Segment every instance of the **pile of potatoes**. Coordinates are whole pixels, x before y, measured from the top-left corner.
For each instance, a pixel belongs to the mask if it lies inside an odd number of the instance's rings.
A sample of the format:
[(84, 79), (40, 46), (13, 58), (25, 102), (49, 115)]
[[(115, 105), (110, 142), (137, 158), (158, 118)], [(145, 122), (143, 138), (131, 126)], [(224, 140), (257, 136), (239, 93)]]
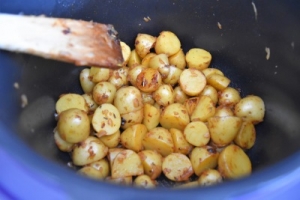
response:
[(54, 137), (58, 148), (62, 151), (70, 153), (74, 165), (80, 167), (79, 173), (95, 179), (106, 180), (111, 182), (146, 188), (152, 188), (157, 186), (157, 178), (163, 175), (172, 181), (181, 183), (179, 188), (210, 185), (222, 182), (223, 179), (237, 179), (248, 175), (252, 172), (251, 162), (245, 151), (254, 145), (256, 137), (255, 125), (263, 121), (265, 109), (263, 100), (259, 96), (251, 95), (242, 98), (238, 90), (229, 86), (231, 80), (218, 69), (209, 67), (212, 59), (211, 54), (206, 50), (198, 48), (192, 48), (186, 53), (182, 50), (180, 41), (176, 35), (169, 31), (163, 31), (156, 37), (146, 34), (137, 34), (133, 50), (122, 41), (121, 44), (124, 61), (123, 66), (116, 70), (105, 68), (90, 67), (82, 70), (79, 78), (84, 94), (78, 94), (70, 93), (61, 95), (56, 104), (56, 110), (58, 117), (57, 126), (54, 130)]

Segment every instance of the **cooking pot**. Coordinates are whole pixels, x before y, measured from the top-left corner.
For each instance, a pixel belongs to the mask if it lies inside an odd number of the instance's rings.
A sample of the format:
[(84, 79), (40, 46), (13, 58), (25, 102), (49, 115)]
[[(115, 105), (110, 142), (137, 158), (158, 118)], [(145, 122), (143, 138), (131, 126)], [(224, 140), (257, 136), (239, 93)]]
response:
[[(78, 78), (81, 68), (69, 64), (18, 53), (0, 51), (0, 92), (1, 96), (0, 111), (0, 196), (4, 199), (151, 199), (159, 198), (236, 199), (260, 198), (269, 199), (296, 199), (299, 192), (295, 189), (300, 186), (300, 133), (299, 129), (300, 109), (299, 101), (300, 97), (299, 87), (300, 83), (300, 2), (296, 0), (272, 0), (261, 1), (245, 0), (241, 1), (229, 0), (225, 1), (213, 0), (198, 1), (170, 0), (166, 1), (126, 0), (122, 1), (68, 0), (45, 1), (41, 0), (14, 0), (10, 1), (0, 0), (0, 12), (5, 13), (43, 15), (88, 20), (113, 24), (118, 32), (121, 39), (133, 47), (135, 37), (139, 33), (157, 35), (164, 30), (170, 30), (178, 36), (185, 52), (191, 48), (196, 47), (208, 50), (213, 56), (211, 66), (222, 70), (232, 81), (231, 87), (240, 88), (242, 96), (253, 94), (260, 96), (265, 101), (266, 111), (264, 122), (256, 126), (257, 139), (254, 147), (247, 152), (252, 162), (253, 172), (251, 176), (209, 187), (180, 190), (170, 190), (168, 181), (160, 181), (160, 187), (154, 190), (146, 190), (110, 184), (85, 178), (79, 175), (66, 164), (70, 161), (69, 155), (58, 150), (54, 143), (53, 132), (56, 122), (54, 117), (56, 101), (60, 94), (70, 92), (82, 93)], [(25, 108), (21, 107), (21, 98), (23, 94), (27, 96), (28, 104)], [(18, 88), (14, 87), (15, 82), (19, 84)], [(269, 56), (265, 49), (271, 50)], [(150, 21), (143, 18), (149, 16)]]

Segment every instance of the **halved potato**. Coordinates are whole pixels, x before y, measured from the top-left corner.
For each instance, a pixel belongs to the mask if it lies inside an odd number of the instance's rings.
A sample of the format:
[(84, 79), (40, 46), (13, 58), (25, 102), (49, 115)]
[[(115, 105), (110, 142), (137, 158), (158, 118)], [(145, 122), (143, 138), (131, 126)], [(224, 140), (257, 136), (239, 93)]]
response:
[(220, 90), (224, 90), (230, 83), (231, 82), (230, 79), (222, 75), (218, 74), (212, 74), (207, 77), (207, 83), (215, 88), (220, 91)]
[(221, 175), (219, 171), (214, 169), (208, 169), (201, 173), (201, 174), (198, 180), (199, 185), (204, 186), (209, 186), (217, 184), (222, 182), (223, 180)]
[(121, 115), (121, 127), (122, 129), (126, 129), (131, 126), (136, 124), (140, 124), (142, 123), (144, 114), (143, 115), (144, 110), (142, 107), (141, 109), (124, 114)]
[(158, 184), (156, 180), (151, 179), (148, 175), (138, 175), (140, 176), (136, 177), (133, 183), (134, 186), (144, 188), (155, 188), (157, 185)]
[(126, 66), (128, 62), (131, 52), (131, 49), (125, 42), (121, 41), (120, 44), (122, 52), (123, 60), (124, 60), (122, 64), (124, 66)]
[(158, 89), (162, 82), (162, 78), (158, 70), (153, 68), (145, 68), (138, 74), (136, 82), (136, 87), (143, 92), (147, 92), (147, 93), (156, 91)]
[(91, 77), (93, 82), (96, 83), (103, 81), (107, 81), (111, 75), (111, 74), (113, 70), (108, 68), (91, 67), (90, 70), (90, 75)]
[(141, 59), (137, 53), (135, 49), (133, 49), (130, 54), (127, 65), (129, 66), (127, 67), (131, 67), (129, 68), (137, 66), (141, 64)]
[(157, 151), (151, 150), (144, 150), (138, 153), (139, 157), (140, 156), (145, 174), (149, 176), (153, 180), (160, 176), (160, 175), (162, 171), (162, 163), (163, 157)]
[(190, 69), (184, 69), (180, 75), (179, 82), (179, 84), (181, 88), (187, 95), (194, 96), (199, 95), (204, 88), (206, 84), (206, 79), (202, 72), (198, 70), (193, 68), (188, 68)]
[(144, 58), (150, 51), (154, 46), (156, 41), (156, 37), (153, 36), (148, 34), (140, 33), (139, 33), (136, 38), (135, 41), (135, 48), (136, 52), (139, 56), (140, 58)]
[(189, 68), (194, 68), (200, 70), (206, 69), (209, 66), (212, 59), (212, 58), (211, 54), (207, 51), (203, 49), (197, 48), (191, 48), (186, 54), (186, 61)]
[(148, 130), (147, 131), (147, 127), (143, 124), (136, 124), (131, 126), (130, 126), (123, 131), (121, 135), (121, 143), (125, 148), (130, 149), (136, 152), (138, 152), (142, 150), (143, 149), (142, 142), (142, 141)]
[(120, 130), (117, 130), (116, 132), (110, 135), (103, 136), (99, 138), (107, 147), (112, 148), (117, 147), (120, 142)]
[(181, 153), (187, 155), (189, 154), (193, 147), (190, 143), (188, 143), (184, 136), (183, 132), (181, 130), (173, 128), (172, 127), (169, 131), (171, 134), (173, 140), (174, 146), (174, 152), (177, 153)]
[(218, 91), (213, 87), (209, 85), (206, 85), (202, 91), (199, 95), (200, 96), (207, 96), (211, 98), (211, 99), (214, 103), (216, 105), (218, 101)]
[(64, 111), (72, 108), (76, 108), (82, 110), (86, 112), (88, 112), (89, 109), (87, 104), (85, 100), (81, 95), (73, 93), (69, 93), (67, 94), (61, 95), (57, 102), (56, 103), (56, 110), (57, 114), (59, 114)]
[(186, 141), (194, 146), (203, 146), (207, 144), (210, 140), (210, 134), (208, 129), (204, 122), (198, 121), (194, 121), (196, 122), (190, 122), (185, 128), (183, 132), (183, 133), (185, 137)]
[(150, 130), (158, 126), (160, 117), (160, 110), (154, 106), (147, 103), (145, 104), (144, 105), (144, 111), (143, 124), (148, 128), (146, 129)]
[(241, 126), (241, 127), (236, 136), (234, 140), (235, 143), (239, 146), (244, 149), (250, 149), (254, 145), (256, 138), (256, 131), (254, 125), (253, 126), (252, 122), (246, 121), (244, 121)]
[(169, 56), (173, 55), (179, 51), (181, 47), (181, 44), (179, 39), (173, 32), (167, 31), (162, 31), (157, 38), (155, 46), (155, 51), (158, 55), (159, 54), (163, 53), (168, 55)]
[(89, 177), (91, 178), (98, 179), (103, 179), (110, 175), (110, 169), (109, 164), (106, 158), (103, 158), (102, 160), (96, 161), (85, 166), (78, 171), (78, 173)]
[(91, 93), (93, 88), (95, 84), (92, 80), (92, 77), (90, 73), (90, 69), (88, 68), (83, 69), (80, 73), (79, 78), (82, 90), (87, 94)]
[(129, 70), (128, 67), (121, 67), (121, 68), (114, 70), (113, 70), (112, 74), (109, 79), (108, 82), (112, 83), (117, 89), (118, 89), (123, 86), (128, 85), (128, 78), (127, 80)]
[(186, 65), (185, 55), (182, 49), (179, 50), (179, 51), (171, 56), (169, 56), (169, 62), (172, 66), (173, 65), (179, 69), (183, 69), (187, 66)]
[(159, 105), (166, 106), (171, 104), (174, 103), (174, 98), (173, 89), (171, 85), (166, 84), (161, 84), (157, 90), (153, 92), (153, 97), (154, 99)]
[(219, 92), (219, 97), (218, 104), (220, 105), (233, 106), (237, 104), (241, 99), (241, 97), (239, 91), (231, 87), (228, 87), (223, 90)]
[(214, 103), (210, 97), (206, 96), (200, 96), (197, 104), (191, 115), (191, 121), (201, 121), (206, 122), (210, 117), (214, 116), (215, 112), (215, 107)]

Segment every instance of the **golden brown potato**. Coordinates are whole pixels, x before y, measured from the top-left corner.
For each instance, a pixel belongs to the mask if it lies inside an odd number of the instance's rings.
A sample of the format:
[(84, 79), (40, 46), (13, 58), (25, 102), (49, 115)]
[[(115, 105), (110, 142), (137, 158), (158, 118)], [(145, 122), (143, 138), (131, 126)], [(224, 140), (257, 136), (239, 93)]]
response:
[(134, 86), (136, 86), (136, 81), (137, 77), (141, 72), (144, 68), (146, 68), (145, 66), (141, 65), (136, 65), (138, 66), (130, 67), (128, 71), (128, 76), (127, 78), (130, 83)]
[(199, 95), (204, 88), (206, 84), (206, 79), (202, 72), (196, 69), (190, 68), (188, 69), (184, 69), (180, 75), (179, 82), (179, 84), (181, 88), (187, 95), (194, 96)]
[(187, 66), (186, 65), (185, 55), (182, 49), (181, 48), (178, 52), (171, 56), (169, 56), (169, 61), (170, 65), (173, 65), (179, 69), (183, 69)]
[(219, 97), (218, 104), (221, 105), (233, 106), (238, 103), (241, 99), (240, 92), (235, 89), (231, 87), (228, 87), (223, 90), (219, 92)]
[(110, 175), (110, 171), (109, 164), (107, 160), (108, 159), (103, 158), (103, 159), (94, 162), (87, 165), (86, 165), (79, 170), (78, 173), (86, 176), (91, 178), (98, 179), (103, 179)]
[(138, 74), (136, 82), (136, 87), (142, 91), (142, 92), (146, 92), (148, 93), (156, 91), (161, 84), (162, 82), (162, 78), (158, 70), (157, 69), (149, 68), (145, 68)]
[(207, 51), (203, 49), (197, 48), (191, 48), (186, 54), (186, 61), (189, 68), (194, 68), (200, 70), (206, 69), (209, 66), (212, 59), (212, 58), (211, 54)]
[(89, 109), (87, 104), (85, 100), (81, 95), (73, 93), (69, 93), (67, 94), (61, 95), (57, 102), (56, 103), (56, 110), (57, 114), (59, 114), (64, 111), (72, 108), (76, 108), (82, 110), (86, 112), (88, 112)]
[(202, 72), (205, 76), (206, 78), (212, 74), (218, 74), (224, 76), (223, 72), (218, 69), (214, 68), (205, 68), (207, 69), (203, 69)]
[(218, 106), (216, 109), (214, 117), (215, 116), (219, 117), (234, 116), (233, 110), (229, 107), (227, 106)]
[(110, 148), (114, 148), (117, 147), (120, 142), (120, 130), (117, 130), (116, 132), (110, 135), (103, 136), (99, 138), (106, 146)]
[(218, 101), (218, 94), (217, 90), (213, 87), (209, 85), (206, 85), (202, 91), (199, 95), (200, 96), (206, 96), (210, 97), (214, 104), (216, 105)]
[(201, 173), (201, 174), (198, 180), (199, 185), (204, 186), (209, 186), (217, 184), (222, 182), (223, 180), (221, 175), (220, 172), (214, 169), (208, 169)]
[(188, 178), (194, 173), (191, 162), (187, 156), (179, 153), (173, 153), (164, 158), (162, 165), (162, 169), (165, 176), (169, 179), (173, 181), (178, 181), (178, 182), (182, 181), (186, 181), (190, 179)]
[(155, 52), (158, 54), (162, 54), (160, 53), (166, 54), (169, 56), (173, 55), (178, 52), (181, 48), (181, 44), (179, 39), (173, 32), (167, 31), (162, 31), (157, 38), (155, 46)]
[(112, 83), (117, 89), (118, 89), (123, 86), (128, 85), (128, 80), (127, 78), (129, 70), (127, 67), (123, 67), (115, 70), (113, 70), (112, 74), (109, 79), (108, 82)]
[(113, 162), (115, 158), (121, 151), (125, 150), (124, 148), (120, 148), (116, 147), (117, 148), (110, 148), (108, 149), (107, 158), (109, 162), (110, 166), (111, 169)]
[(144, 124), (136, 124), (127, 128), (122, 132), (121, 137), (121, 142), (122, 146), (128, 149), (130, 149), (136, 152), (143, 150), (142, 140), (148, 131), (147, 128)]
[(256, 131), (254, 125), (251, 123), (253, 122), (245, 121), (244, 121), (241, 126), (241, 127), (236, 136), (234, 140), (235, 144), (236, 144), (242, 148), (245, 149), (250, 149), (255, 144), (256, 136)]
[(147, 188), (147, 189), (151, 188), (155, 188), (157, 185), (157, 181), (152, 179), (147, 175), (138, 175), (140, 176), (136, 177), (133, 183), (133, 187), (134, 186), (142, 188)]
[(161, 84), (157, 90), (153, 92), (153, 97), (157, 104), (158, 103), (160, 105), (165, 106), (169, 105), (173, 103), (174, 103), (174, 93), (173, 89), (171, 85), (163, 84), (162, 85)]
[(162, 79), (164, 79), (168, 76), (169, 72), (169, 63), (168, 56), (165, 54), (158, 54), (154, 56), (149, 60), (148, 67), (158, 70), (162, 77)]
[(173, 128), (172, 127), (169, 131), (171, 134), (173, 140), (174, 146), (174, 152), (177, 153), (181, 153), (187, 155), (189, 154), (193, 147), (192, 145), (188, 143), (184, 136), (183, 132), (180, 130)]
[(160, 110), (154, 106), (151, 105), (147, 103), (145, 104), (144, 105), (144, 111), (143, 124), (148, 128), (146, 129), (150, 130), (158, 126), (160, 117)]
[(191, 121), (201, 121), (206, 122), (210, 117), (214, 116), (215, 112), (215, 107), (214, 103), (210, 97), (206, 96), (201, 96), (200, 95), (199, 100), (191, 115)]
[(231, 145), (227, 146), (220, 154), (218, 161), (218, 169), (221, 174), (224, 178), (231, 179), (236, 179), (244, 177), (250, 175), (250, 174), (252, 170), (251, 162), (249, 158), (245, 152), (239, 147), (236, 145)]
[(104, 82), (104, 81), (96, 84), (93, 89), (93, 100), (99, 105), (106, 103), (112, 103), (114, 99), (117, 89), (113, 84), (109, 82)]
[(79, 78), (82, 90), (87, 94), (91, 93), (93, 88), (95, 84), (92, 80), (92, 76), (90, 74), (90, 69), (88, 68), (83, 69), (80, 73)]
[(202, 146), (206, 145), (209, 141), (210, 139), (210, 135), (209, 131), (207, 127), (204, 122), (198, 121), (194, 121), (196, 122), (190, 122), (185, 128), (183, 132), (184, 135), (186, 140), (191, 144), (194, 146)]
[(141, 64), (141, 59), (138, 55), (135, 49), (133, 49), (130, 54), (129, 59), (127, 64), (129, 68), (137, 66)]
[(188, 98), (184, 103), (184, 107), (185, 106), (188, 112), (189, 116), (191, 116), (195, 109), (199, 101), (199, 97), (192, 97)]
[(139, 33), (136, 38), (135, 41), (135, 49), (137, 54), (138, 54), (140, 58), (144, 58), (150, 51), (154, 46), (156, 41), (156, 37), (149, 35), (150, 34)]
[(163, 81), (165, 84), (169, 84), (173, 86), (177, 84), (179, 80), (180, 76), (182, 72), (182, 70), (172, 65), (168, 66), (168, 74), (163, 80)]
[(158, 152), (151, 150), (144, 150), (138, 153), (139, 157), (140, 156), (145, 174), (149, 176), (153, 180), (160, 176), (162, 171), (162, 160), (163, 160), (162, 156)]
[(107, 81), (111, 75), (112, 73), (112, 69), (107, 68), (91, 67), (90, 70), (90, 76), (92, 77), (92, 81), (95, 83), (97, 83), (103, 81)]
[(222, 75), (218, 74), (212, 74), (207, 77), (207, 84), (208, 84), (214, 87), (215, 89), (220, 90), (224, 90), (230, 83), (230, 79), (229, 79), (226, 77)]
[(149, 67), (149, 63), (152, 58), (156, 55), (158, 54), (153, 53), (149, 53), (142, 59), (141, 64), (142, 65), (146, 67)]

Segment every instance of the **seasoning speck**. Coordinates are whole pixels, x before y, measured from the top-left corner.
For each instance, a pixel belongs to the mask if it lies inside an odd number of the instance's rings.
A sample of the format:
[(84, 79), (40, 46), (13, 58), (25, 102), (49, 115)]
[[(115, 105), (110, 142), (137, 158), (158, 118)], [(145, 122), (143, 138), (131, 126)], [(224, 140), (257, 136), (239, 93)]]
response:
[(152, 19), (148, 16), (143, 18), (145, 22), (148, 22)]
[(28, 104), (28, 100), (26, 95), (24, 94), (22, 94), (21, 97), (21, 107), (23, 108), (27, 106)]
[(258, 15), (256, 6), (254, 2), (252, 2), (252, 4), (255, 16), (255, 20), (257, 20), (257, 17)]
[(217, 25), (219, 29), (222, 29), (222, 25), (218, 22), (217, 21)]
[(265, 46), (266, 55), (266, 59), (269, 60), (270, 58), (270, 48), (266, 47)]
[(15, 89), (19, 89), (19, 83), (17, 82), (16, 81), (13, 85), (13, 86)]

